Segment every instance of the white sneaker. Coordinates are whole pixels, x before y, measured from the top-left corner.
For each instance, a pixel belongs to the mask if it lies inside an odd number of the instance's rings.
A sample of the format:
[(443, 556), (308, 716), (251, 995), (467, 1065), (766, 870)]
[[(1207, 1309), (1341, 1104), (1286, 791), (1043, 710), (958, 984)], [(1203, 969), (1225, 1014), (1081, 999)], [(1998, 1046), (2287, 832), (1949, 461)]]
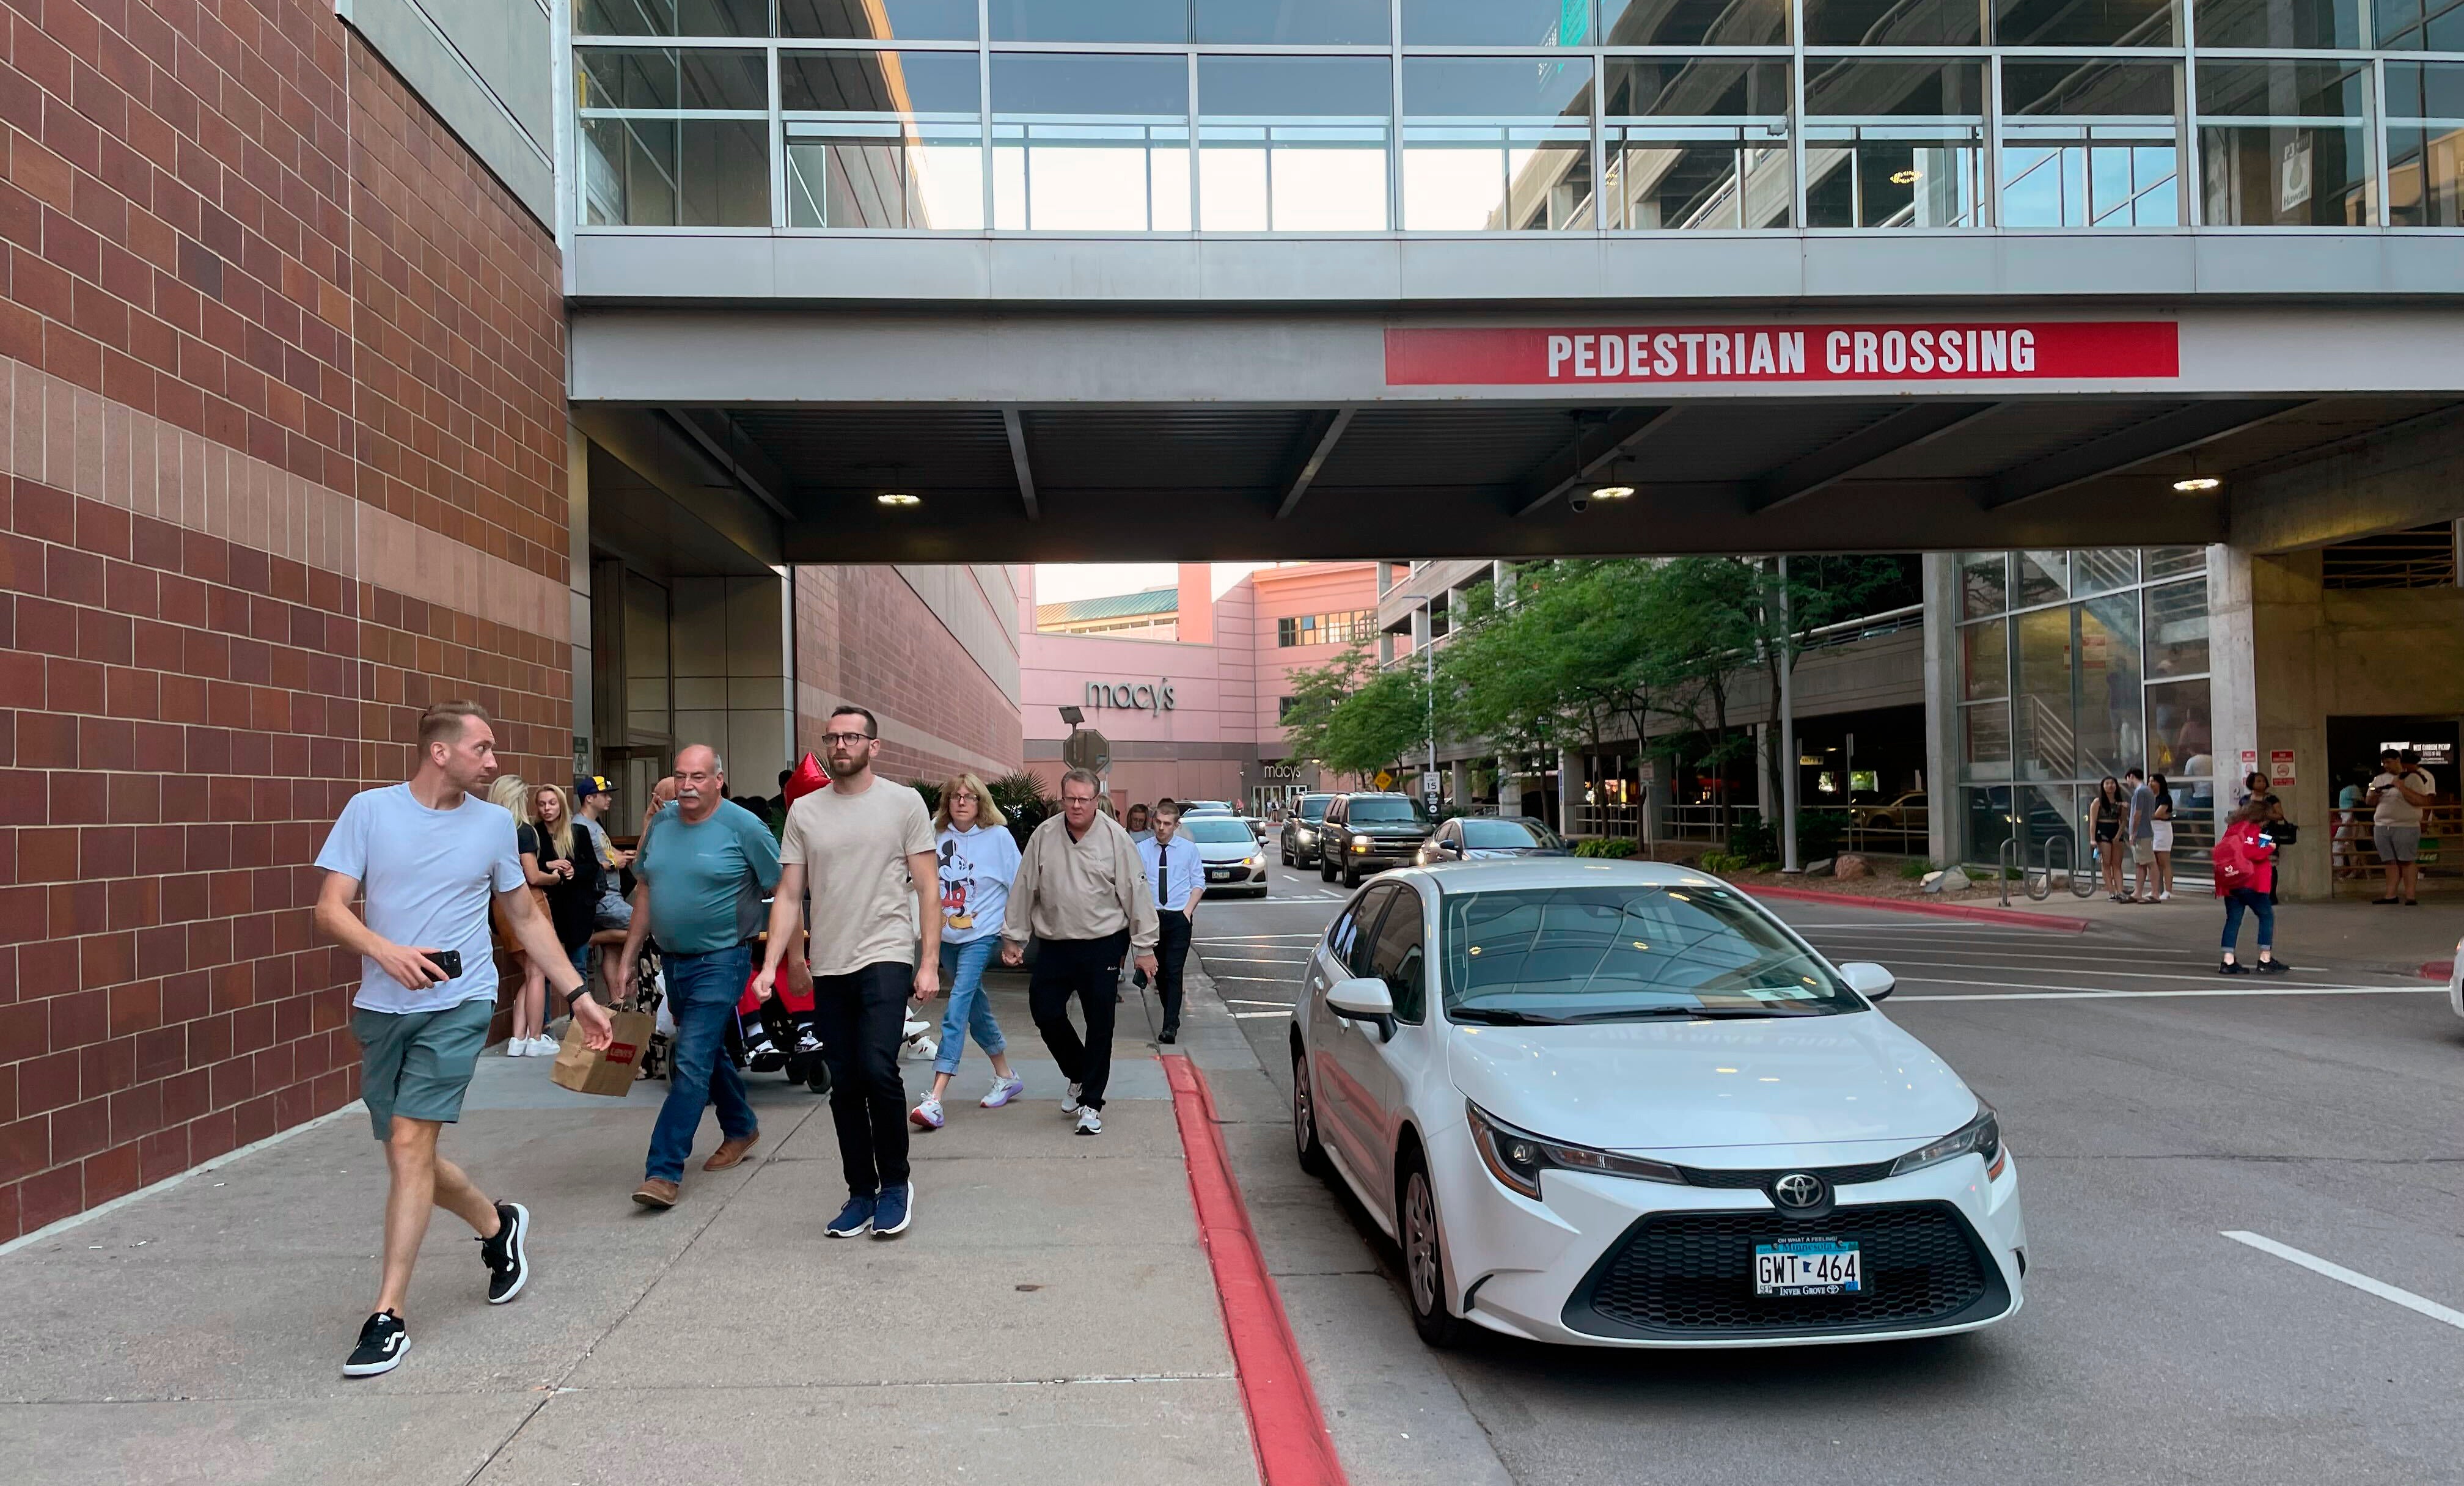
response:
[(1100, 1134), (1103, 1127), (1099, 1113), (1091, 1107), (1082, 1109), (1078, 1117), (1075, 1133), (1081, 1136), (1090, 1136)]
[(555, 1058), (561, 1053), (561, 1041), (555, 1038), (543, 1036), (533, 1041), (533, 1056)]
[(2154, 901), (2160, 904), (2165, 903), (2169, 903), (2172, 899), (2172, 894), (2168, 891), (2158, 893)]
[(946, 1122), (941, 1101), (927, 1096), (909, 1115), (910, 1123), (918, 1129), (928, 1131), (941, 1129)]
[(980, 1107), (989, 1108), (1003, 1107), (1019, 1096), (1023, 1089), (1023, 1078), (1014, 1075), (1004, 1078), (996, 1076), (991, 1088), (979, 1103)]
[(931, 1023), (910, 1016), (903, 1021), (902, 1040), (913, 1039), (920, 1034), (930, 1031)]
[(532, 1046), (529, 1038), (509, 1038), (504, 1048), (504, 1056), (511, 1058), (532, 1057)]
[(1083, 1091), (1083, 1085), (1078, 1082), (1071, 1082), (1066, 1095), (1061, 1104), (1061, 1109), (1065, 1117), (1076, 1115), (1081, 1112), (1080, 1097)]

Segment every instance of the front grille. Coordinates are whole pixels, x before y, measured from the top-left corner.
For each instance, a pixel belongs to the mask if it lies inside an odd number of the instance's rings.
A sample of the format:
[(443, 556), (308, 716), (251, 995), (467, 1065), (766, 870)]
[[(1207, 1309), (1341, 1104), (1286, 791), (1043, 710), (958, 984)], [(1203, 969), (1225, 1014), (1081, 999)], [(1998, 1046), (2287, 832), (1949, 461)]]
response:
[(1689, 1185), (1703, 1188), (1729, 1190), (1757, 1189), (1767, 1191), (1780, 1177), (1795, 1172), (1809, 1172), (1820, 1178), (1828, 1189), (1880, 1181), (1890, 1174), (1894, 1160), (1857, 1166), (1773, 1169), (1713, 1169), (1678, 1167)]
[[(1640, 1218), (1594, 1268), (1568, 1301), (1563, 1320), (1573, 1330), (1614, 1337), (1705, 1340), (1921, 1328), (1991, 1319), (2009, 1307), (2009, 1292), (1989, 1252), (1958, 1211), (1945, 1202), (1843, 1206), (1816, 1218), (1759, 1212), (1654, 1213)], [(1862, 1257), (1863, 1292), (1837, 1297), (1756, 1297), (1753, 1288), (1754, 1245), (1800, 1237), (1857, 1241)]]

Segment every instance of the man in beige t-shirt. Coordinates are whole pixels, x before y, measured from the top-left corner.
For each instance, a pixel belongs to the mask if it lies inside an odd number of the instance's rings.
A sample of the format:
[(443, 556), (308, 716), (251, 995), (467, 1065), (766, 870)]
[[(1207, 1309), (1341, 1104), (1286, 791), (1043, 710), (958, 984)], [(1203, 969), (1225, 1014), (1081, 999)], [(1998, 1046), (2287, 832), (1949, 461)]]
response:
[(891, 1237), (905, 1231), (913, 1213), (906, 1102), (897, 1060), (908, 996), (927, 1002), (937, 993), (940, 929), (937, 866), (931, 819), (916, 790), (874, 776), (871, 765), (880, 746), (872, 713), (849, 706), (830, 715), (825, 741), (831, 784), (799, 798), (789, 811), (781, 843), (781, 870), (770, 919), (768, 945), (754, 989), (766, 998), (803, 921), (809, 888), (811, 931), (807, 953), (814, 983), (815, 1016), (832, 1078), (831, 1107), (850, 1197), (826, 1231), (833, 1237)]

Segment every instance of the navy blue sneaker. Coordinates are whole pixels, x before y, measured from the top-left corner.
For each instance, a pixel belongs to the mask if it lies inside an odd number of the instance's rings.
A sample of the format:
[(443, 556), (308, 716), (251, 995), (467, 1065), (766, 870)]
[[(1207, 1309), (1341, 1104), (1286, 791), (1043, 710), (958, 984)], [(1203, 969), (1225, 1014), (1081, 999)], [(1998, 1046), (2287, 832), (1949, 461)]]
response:
[(874, 1194), (850, 1194), (846, 1204), (825, 1228), (828, 1236), (844, 1238), (861, 1235), (873, 1228), (878, 1199)]
[(872, 1235), (876, 1240), (894, 1237), (906, 1231), (912, 1219), (913, 1201), (913, 1190), (912, 1182), (900, 1186), (885, 1188), (879, 1195), (872, 1219)]

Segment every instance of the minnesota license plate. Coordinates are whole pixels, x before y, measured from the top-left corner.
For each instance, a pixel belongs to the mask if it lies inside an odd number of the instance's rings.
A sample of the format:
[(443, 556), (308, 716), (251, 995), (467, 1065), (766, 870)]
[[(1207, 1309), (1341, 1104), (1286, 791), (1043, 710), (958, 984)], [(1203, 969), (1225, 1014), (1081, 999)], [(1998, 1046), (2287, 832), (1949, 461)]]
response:
[(1781, 1241), (1756, 1245), (1754, 1259), (1755, 1295), (1788, 1297), (1832, 1296), (1862, 1293), (1860, 1253), (1857, 1242), (1825, 1239)]
[(1234, 869), (1209, 869), (1207, 875), (1208, 881), (1228, 881), (1238, 875)]

